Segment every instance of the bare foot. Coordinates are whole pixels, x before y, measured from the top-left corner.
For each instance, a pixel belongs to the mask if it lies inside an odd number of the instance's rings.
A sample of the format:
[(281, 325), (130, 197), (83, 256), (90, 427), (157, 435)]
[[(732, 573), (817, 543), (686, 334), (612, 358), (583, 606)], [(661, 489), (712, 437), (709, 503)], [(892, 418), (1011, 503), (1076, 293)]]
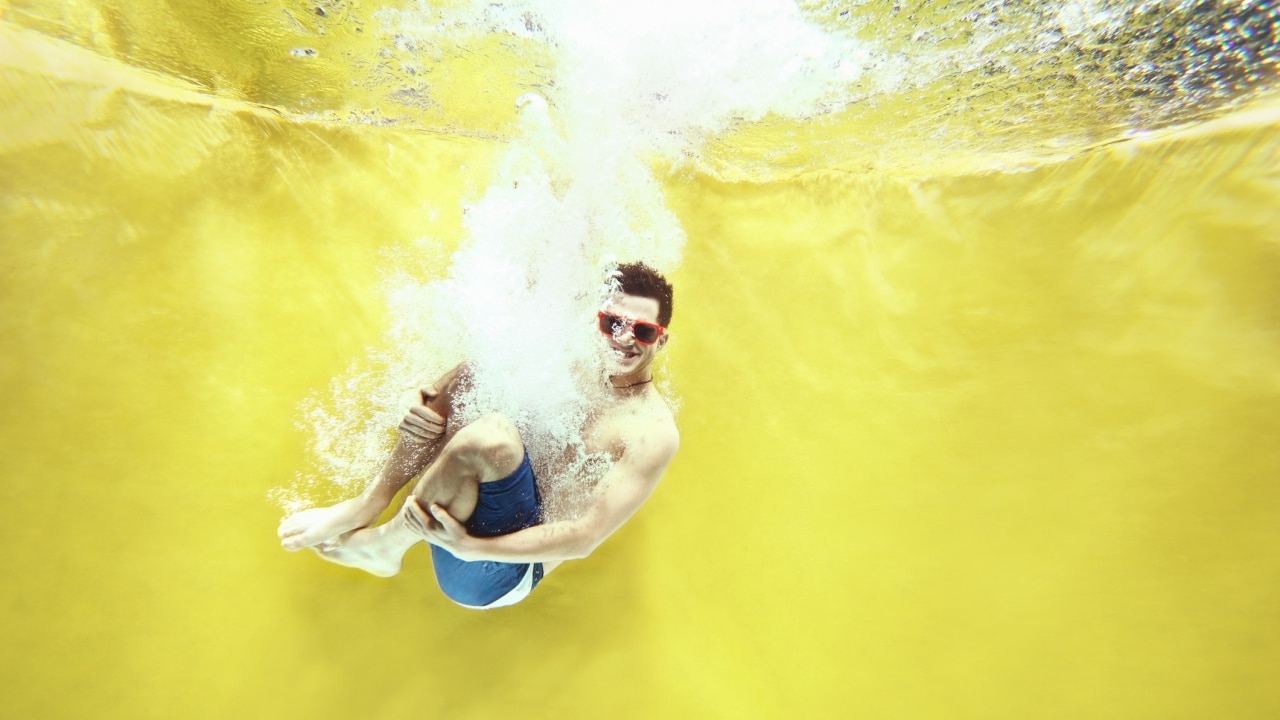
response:
[(320, 557), (333, 563), (362, 570), (379, 577), (392, 577), (400, 572), (404, 549), (397, 552), (392, 544), (387, 542), (388, 527), (395, 523), (394, 518), (392, 522), (373, 528), (366, 528), (353, 531), (333, 540), (310, 547)]
[(378, 511), (370, 511), (361, 497), (355, 497), (328, 507), (307, 509), (291, 515), (281, 521), (278, 531), (282, 546), (290, 552), (334, 541), (350, 531), (366, 527), (376, 519)]

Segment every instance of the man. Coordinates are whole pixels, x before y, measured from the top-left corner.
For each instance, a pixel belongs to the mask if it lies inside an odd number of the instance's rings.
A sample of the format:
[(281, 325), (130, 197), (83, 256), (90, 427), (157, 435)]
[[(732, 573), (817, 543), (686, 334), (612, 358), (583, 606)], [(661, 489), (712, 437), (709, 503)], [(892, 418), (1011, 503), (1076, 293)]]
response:
[[(643, 263), (622, 264), (615, 273), (616, 289), (596, 317), (606, 372), (600, 376), (605, 399), (582, 427), (583, 452), (609, 456), (613, 465), (592, 492), (588, 505), (577, 517), (542, 522), (541, 491), (519, 432), (507, 417), (488, 414), (461, 428), (451, 421), (453, 396), (471, 379), (463, 364), (420, 393), (423, 400), (405, 415), (395, 449), (380, 474), (361, 495), (329, 507), (305, 510), (285, 518), (278, 529), (282, 544), (289, 551), (310, 547), (325, 559), (382, 576), (398, 574), (404, 553), (417, 542), (429, 542), (438, 583), (447, 596), (464, 607), (493, 608), (520, 602), (560, 561), (585, 557), (630, 518), (649, 497), (678, 448), (679, 438), (670, 409), (652, 384), (651, 364), (667, 342), (674, 293), (668, 281)], [(380, 526), (369, 527), (405, 484), (422, 475), (394, 517)]]

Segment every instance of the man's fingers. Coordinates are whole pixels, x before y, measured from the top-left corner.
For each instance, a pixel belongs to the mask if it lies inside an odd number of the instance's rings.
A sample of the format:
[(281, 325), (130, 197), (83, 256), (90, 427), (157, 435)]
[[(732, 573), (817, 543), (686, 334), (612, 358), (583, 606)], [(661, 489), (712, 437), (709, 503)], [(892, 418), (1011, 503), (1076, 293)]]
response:
[(429, 422), (442, 425), (446, 421), (443, 417), (433, 410), (424, 406), (412, 406), (408, 412), (413, 415)]
[(428, 434), (434, 436), (441, 433), (443, 428), (439, 426), (435, 426), (428, 422), (420, 418), (408, 415), (402, 418), (401, 427), (409, 427), (414, 428), (417, 432)]
[(430, 514), (442, 527), (448, 533), (453, 534), (462, 526), (442, 507), (436, 503), (432, 503), (430, 507)]
[(411, 496), (408, 503), (409, 509), (414, 519), (423, 530), (427, 530), (432, 529), (439, 524), (433, 516), (423, 509), (422, 505), (418, 502), (416, 497)]
[(437, 432), (442, 432), (444, 428), (445, 422), (444, 418), (429, 409), (420, 407), (412, 407), (405, 417), (405, 421), (412, 423), (430, 431)]
[(424, 430), (420, 424), (421, 421), (410, 415), (406, 415), (402, 420), (399, 427), (414, 430), (420, 432)]
[(430, 441), (439, 438), (444, 432), (445, 420), (440, 414), (425, 406), (440, 393), (434, 385), (419, 390), (423, 404), (411, 406), (406, 413), (399, 426), (400, 430), (410, 436), (412, 440), (423, 441)]
[(428, 516), (423, 509), (416, 496), (410, 495), (407, 500), (407, 504), (412, 514), (419, 520), (426, 520)]
[(434, 440), (444, 434), (444, 424), (443, 419), (435, 419), (430, 416), (420, 416), (411, 410), (403, 419), (399, 426), (401, 430), (423, 441)]
[(427, 408), (418, 406), (415, 406), (410, 408), (403, 418), (404, 421), (427, 429), (434, 430), (438, 429), (442, 430), (445, 424), (445, 419), (433, 411)]
[(410, 440), (418, 441), (422, 442), (434, 439), (434, 436), (426, 434), (423, 430), (414, 427), (403, 421), (397, 428), (403, 433), (408, 436)]
[(420, 532), (425, 528), (425, 520), (422, 509), (415, 496), (410, 495), (405, 502), (405, 506), (408, 511), (408, 517), (405, 519), (409, 522)]

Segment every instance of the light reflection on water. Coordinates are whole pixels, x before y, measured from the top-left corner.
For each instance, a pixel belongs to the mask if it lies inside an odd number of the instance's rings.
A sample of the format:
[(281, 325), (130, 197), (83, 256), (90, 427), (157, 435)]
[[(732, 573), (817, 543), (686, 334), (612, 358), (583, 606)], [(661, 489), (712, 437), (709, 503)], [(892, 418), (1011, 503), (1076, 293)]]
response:
[[(1091, 0), (1067, 2), (827, 2), (801, 1), (800, 12), (824, 38), (817, 56), (829, 65), (838, 58), (861, 70), (796, 82), (833, 83), (817, 104), (806, 101), (765, 119), (736, 122), (736, 133), (718, 134), (690, 163), (719, 177), (764, 181), (825, 169), (951, 174), (958, 170), (1021, 167), (1138, 133), (1206, 118), (1268, 91), (1280, 61), (1280, 10), (1274, 2)], [(559, 37), (555, 17), (570, 4), (525, 2), (408, 3), (400, 8), (325, 0), (282, 10), (253, 5), (189, 9), (166, 6), (116, 14), (107, 3), (65, 3), (37, 0), (6, 10), (4, 20), (75, 42), (132, 65), (183, 78), (206, 92), (268, 105), (287, 113), (333, 121), (400, 125), (471, 137), (509, 137), (516, 112), (511, 101), (525, 91), (555, 94)], [(732, 27), (744, 9), (710, 2), (684, 8), (676, 2), (599, 14), (624, 32), (637, 26), (628, 17), (671, 17), (692, 27)], [(704, 48), (685, 48), (687, 61), (698, 66), (759, 50), (760, 38), (711, 34)], [(209, 52), (221, 43), (233, 43), (236, 53)], [(601, 22), (599, 41), (609, 43), (607, 22)], [(832, 68), (815, 66), (805, 72), (819, 77)], [(145, 32), (179, 25), (183, 33)]]

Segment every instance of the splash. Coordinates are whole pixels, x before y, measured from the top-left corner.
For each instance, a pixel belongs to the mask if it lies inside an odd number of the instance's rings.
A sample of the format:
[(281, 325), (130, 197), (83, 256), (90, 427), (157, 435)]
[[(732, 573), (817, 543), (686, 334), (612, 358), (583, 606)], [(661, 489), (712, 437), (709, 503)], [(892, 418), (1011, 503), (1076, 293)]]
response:
[[(386, 44), (382, 57), (420, 79), (424, 67), (445, 66), (474, 46), (517, 54), (521, 71), (490, 89), (522, 107), (513, 126), (448, 129), (507, 138), (509, 143), (484, 194), (465, 208), (465, 238), (456, 253), (419, 274), (397, 273), (387, 287), (392, 323), (384, 350), (358, 364), (306, 407), (320, 473), (350, 491), (373, 476), (393, 437), (391, 431), (416, 387), (465, 358), (476, 367), (478, 382), (461, 404), (465, 417), (499, 411), (515, 419), (535, 453), (574, 446), (584, 416), (595, 402), (574, 373), (595, 361), (594, 337), (583, 321), (592, 314), (603, 273), (613, 261), (641, 259), (669, 274), (678, 268), (685, 235), (662, 197), (662, 172), (695, 171), (748, 180), (776, 179), (787, 166), (811, 173), (822, 168), (890, 164), (899, 170), (980, 155), (979, 167), (1017, 168), (1032, 158), (1075, 153), (1088, 145), (1201, 116), (1269, 83), (1275, 72), (1277, 13), (1270, 5), (1193, 1), (1166, 4), (1102, 0), (1033, 4), (970, 0), (918, 7), (778, 0), (626, 3), (593, 2), (467, 2), (437, 5), (421, 2), (376, 13)], [(429, 101), (432, 89), (419, 80), (396, 89)]]
[(738, 128), (702, 153), (701, 171), (728, 181), (771, 182), (830, 170), (887, 172), (899, 176), (931, 176), (1021, 170), (1070, 157), (1100, 145), (1203, 121), (1256, 102), (1268, 102), (1280, 70), (1280, 10), (1274, 1), (1200, 0), (1070, 0), (1059, 2), (1021, 2), (1017, 0), (955, 0), (945, 3), (852, 3), (839, 0), (799, 0), (806, 15), (833, 37), (866, 38), (871, 57), (865, 72), (843, 89), (833, 111), (816, 121), (775, 118)]
[(354, 369), (332, 386), (330, 402), (314, 397), (306, 408), (321, 472), (350, 493), (373, 477), (392, 440), (391, 432), (416, 386), (465, 358), (476, 379), (454, 404), (463, 423), (490, 411), (506, 414), (520, 429), (536, 466), (546, 467), (569, 449), (568, 467), (546, 482), (560, 485), (566, 508), (581, 507), (582, 491), (606, 472), (608, 463), (581, 452), (581, 428), (598, 399), (592, 391), (601, 345), (591, 323), (608, 270), (617, 262), (641, 260), (667, 274), (677, 269), (685, 236), (677, 218), (666, 207), (655, 168), (676, 168), (731, 124), (766, 117), (804, 117), (825, 106), (860, 70), (861, 49), (851, 41), (837, 41), (806, 20), (793, 3), (769, 0), (744, 6), (728, 0), (688, 4), (665, 1), (650, 3), (470, 3), (443, 9), (423, 5), (381, 13), (386, 33), (397, 48), (427, 48), (446, 38), (459, 43), (479, 33), (504, 33), (539, 43), (546, 50), (554, 83), (511, 100), (521, 106), (517, 128), (483, 196), (464, 208), (465, 239), (449, 260), (445, 277), (425, 280), (401, 274), (388, 286), (392, 320), (387, 346), (366, 369)]
[[(651, 130), (651, 145), (683, 145), (695, 171), (729, 181), (769, 182), (827, 170), (905, 174), (948, 174), (1018, 169), (1074, 155), (1097, 145), (1199, 121), (1265, 97), (1280, 71), (1280, 14), (1274, 2), (1222, 0), (1073, 0), (1033, 3), (1010, 0), (957, 0), (945, 3), (852, 3), (839, 0), (799, 0), (794, 7), (783, 3), (669, 3), (613, 8), (584, 3), (580, 16), (564, 18), (565, 5), (553, 3), (474, 3), (379, 13), (397, 42), (383, 78), (396, 94), (411, 86), (415, 97), (431, 100), (429, 111), (398, 120), (456, 133), (505, 137), (506, 117), (466, 114), (465, 88), (451, 85), (441, 68), (467, 67), (473, 50), (511, 70), (498, 81), (513, 96), (527, 89), (562, 96), (600, 85), (589, 81), (606, 72), (618, 78), (619, 93), (599, 92), (608, 118), (622, 118)], [(585, 69), (589, 82), (573, 83), (575, 69)], [(761, 25), (777, 30), (775, 35), (757, 32)], [(725, 105), (698, 96), (714, 93)], [(648, 44), (626, 42), (634, 35)]]

